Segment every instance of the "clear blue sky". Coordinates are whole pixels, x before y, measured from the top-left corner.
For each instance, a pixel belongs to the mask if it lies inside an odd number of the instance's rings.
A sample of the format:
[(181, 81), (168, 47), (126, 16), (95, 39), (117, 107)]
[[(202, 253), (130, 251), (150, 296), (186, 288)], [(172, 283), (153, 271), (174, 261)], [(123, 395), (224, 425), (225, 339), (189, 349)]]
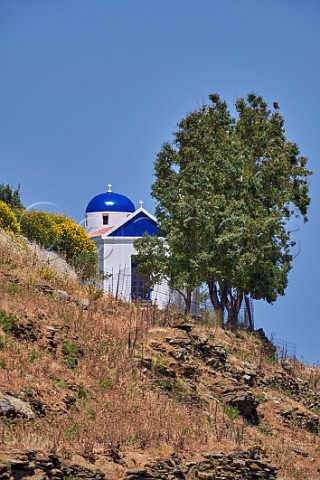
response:
[(209, 93), (218, 92), (231, 106), (237, 96), (253, 91), (263, 95), (268, 102), (278, 101), (284, 115), (288, 139), (297, 142), (303, 155), (310, 158), (309, 166), (315, 173), (311, 181), (312, 202), (308, 225), (297, 221), (295, 237), (300, 245), (300, 252), (294, 262), (286, 295), (271, 306), (259, 301), (255, 305), (256, 325), (264, 328), (268, 334), (273, 330), (279, 338), (298, 344), (298, 355), (311, 362), (319, 361), (320, 315), (319, 251), (320, 243), (319, 207), (320, 202), (319, 169), (320, 137), (319, 133), (320, 89), (320, 0), (0, 0), (0, 183), (21, 184), (22, 200), (26, 206), (38, 202), (52, 202), (58, 205), (57, 209), (81, 221), (86, 205), (92, 196), (105, 190), (108, 182), (112, 182), (115, 191), (128, 195), (136, 204), (142, 197), (148, 210), (155, 210), (150, 194), (150, 186), (153, 181), (153, 163), (162, 143), (169, 138), (180, 118), (207, 99)]

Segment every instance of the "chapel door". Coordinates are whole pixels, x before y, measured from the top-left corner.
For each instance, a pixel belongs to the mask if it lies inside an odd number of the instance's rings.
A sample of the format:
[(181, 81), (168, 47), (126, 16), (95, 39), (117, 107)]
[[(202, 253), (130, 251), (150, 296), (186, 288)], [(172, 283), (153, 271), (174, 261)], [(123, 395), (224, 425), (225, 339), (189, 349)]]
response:
[(150, 280), (149, 276), (138, 271), (138, 262), (136, 256), (132, 256), (131, 259), (131, 299), (135, 301), (151, 301), (151, 290), (149, 284)]

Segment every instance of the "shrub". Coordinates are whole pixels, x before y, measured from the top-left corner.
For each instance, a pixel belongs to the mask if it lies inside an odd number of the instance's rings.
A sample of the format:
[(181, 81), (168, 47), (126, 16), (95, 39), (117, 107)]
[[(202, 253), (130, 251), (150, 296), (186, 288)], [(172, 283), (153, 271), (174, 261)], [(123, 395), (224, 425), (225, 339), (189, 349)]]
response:
[(82, 278), (86, 280), (95, 276), (97, 272), (97, 249), (95, 244), (88, 236), (83, 228), (67, 217), (60, 215), (56, 217), (56, 224), (54, 228), (56, 233), (57, 243), (56, 249), (58, 253), (65, 255), (67, 260), (76, 270), (80, 274)]
[(223, 407), (224, 413), (226, 413), (231, 420), (235, 420), (240, 414), (240, 412), (238, 408), (225, 404)]
[(20, 232), (20, 228), (14, 213), (6, 203), (2, 201), (0, 201), (0, 228), (2, 228), (8, 232), (8, 233), (17, 235)]
[(78, 363), (79, 351), (78, 346), (74, 344), (67, 341), (63, 344), (62, 349), (62, 354), (64, 355), (66, 362), (69, 366), (71, 369), (75, 369), (77, 367)]
[(76, 423), (69, 427), (65, 433), (65, 437), (68, 442), (72, 443), (78, 435), (79, 433), (79, 425)]
[(71, 219), (62, 215), (55, 215), (55, 222), (54, 229), (56, 233), (57, 243), (57, 251), (65, 254), (67, 259), (83, 254), (86, 252), (92, 252), (96, 251), (96, 247), (93, 241), (91, 241), (83, 228)]
[[(88, 280), (95, 277), (97, 274), (97, 250), (93, 251), (87, 251), (70, 258), (69, 262), (74, 268), (83, 280)], [(97, 299), (102, 295), (97, 292), (96, 293)]]
[(2, 327), (3, 331), (7, 333), (13, 330), (15, 326), (17, 321), (17, 317), (15, 315), (11, 314), (7, 314), (4, 310), (0, 310), (0, 326)]
[(38, 243), (44, 248), (53, 250), (65, 257), (68, 263), (72, 265), (82, 278), (86, 280), (95, 276), (97, 272), (97, 250), (94, 242), (90, 240), (84, 229), (71, 219), (64, 215), (35, 211), (26, 211), (21, 217), (21, 232), (31, 241)]
[(87, 393), (82, 383), (77, 390), (76, 393), (77, 398), (80, 398), (85, 400), (86, 398), (87, 400)]
[(54, 229), (55, 221), (55, 215), (46, 212), (34, 211), (25, 211), (21, 217), (20, 220), (21, 233), (31, 241), (34, 242), (47, 249), (55, 249), (56, 243), (56, 233)]

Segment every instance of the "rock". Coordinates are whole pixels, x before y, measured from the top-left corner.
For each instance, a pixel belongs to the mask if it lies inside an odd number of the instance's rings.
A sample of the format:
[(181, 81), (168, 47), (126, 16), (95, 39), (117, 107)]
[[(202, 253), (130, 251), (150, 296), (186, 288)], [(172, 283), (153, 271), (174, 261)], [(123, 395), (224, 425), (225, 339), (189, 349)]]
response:
[(60, 469), (54, 468), (50, 470), (50, 477), (63, 478), (64, 476), (63, 472)]
[(32, 409), (29, 403), (19, 399), (11, 395), (7, 394), (0, 393), (0, 416), (13, 417), (22, 416), (30, 420), (31, 419), (35, 418), (35, 414)]
[(88, 310), (89, 305), (90, 303), (88, 298), (86, 298), (82, 300), (82, 306), (83, 310)]
[(246, 384), (251, 387), (253, 387), (254, 383), (254, 376), (252, 375), (245, 374), (244, 376), (243, 374), (243, 379)]
[(46, 415), (45, 414), (45, 406), (42, 401), (37, 398), (31, 393), (27, 393), (25, 396), (25, 400), (29, 403), (33, 410), (34, 411), (40, 416)]
[(311, 433), (317, 434), (319, 429), (319, 417), (316, 415), (306, 415), (298, 422), (298, 426), (310, 432)]
[(285, 418), (286, 422), (289, 424), (293, 424), (300, 428), (304, 429), (312, 433), (318, 433), (319, 425), (319, 417), (316, 415), (308, 413), (310, 412), (305, 412), (301, 410), (297, 407), (280, 412), (280, 415)]
[(239, 392), (235, 394), (227, 394), (224, 398), (225, 403), (230, 406), (237, 408), (242, 416), (249, 422), (254, 425), (256, 425), (259, 423), (259, 419), (258, 414), (256, 409), (259, 403), (256, 398), (249, 393), (245, 392)]
[(70, 297), (68, 293), (66, 291), (62, 290), (55, 290), (53, 294), (54, 296), (55, 297), (63, 301), (66, 301), (70, 299)]
[(282, 368), (292, 376), (292, 377), (297, 378), (294, 372), (292, 367), (289, 362), (285, 361), (284, 360), (281, 364)]
[(194, 328), (194, 324), (187, 322), (183, 319), (178, 319), (174, 321), (173, 321), (170, 326), (172, 328), (174, 328), (185, 331), (185, 332), (190, 333), (193, 328)]
[(146, 368), (147, 370), (151, 370), (152, 368), (152, 357), (143, 357), (138, 358), (135, 358), (133, 361), (134, 365), (139, 368)]
[(68, 410), (73, 406), (76, 404), (76, 397), (73, 395), (67, 394), (64, 398), (63, 400), (66, 406), (67, 410)]
[(180, 376), (188, 378), (193, 378), (197, 377), (198, 373), (198, 369), (197, 365), (193, 364), (182, 364), (184, 365), (180, 365), (174, 370), (176, 375), (179, 377)]
[(260, 445), (252, 445), (254, 446), (250, 446), (247, 451), (250, 458), (255, 460), (260, 459), (261, 455), (262, 449)]
[[(228, 455), (222, 452), (204, 454), (201, 459), (190, 462), (184, 462), (176, 453), (135, 469), (127, 470), (121, 479), (126, 480), (180, 480), (195, 479), (210, 480), (214, 479), (227, 480), (259, 479), (276, 480), (278, 467), (272, 466), (269, 459), (262, 459), (256, 460), (251, 457), (248, 452), (238, 450)], [(4, 480), (41, 480), (48, 479), (52, 480), (71, 479), (86, 479), (103, 480), (106, 476), (99, 470), (93, 470), (76, 464), (65, 466), (58, 456), (28, 451), (21, 455), (17, 454), (14, 458), (6, 458), (4, 462), (0, 467), (0, 478)], [(30, 454), (33, 460), (28, 461)]]
[(296, 448), (298, 447), (292, 449), (293, 451), (294, 452), (299, 455), (304, 457), (308, 457), (309, 455), (309, 453), (300, 448)]
[(176, 360), (181, 361), (185, 361), (187, 357), (188, 354), (186, 349), (180, 348), (182, 349), (176, 349), (170, 352), (170, 355)]
[(226, 350), (224, 346), (213, 343), (208, 343), (208, 339), (204, 339), (200, 336), (192, 335), (193, 340), (194, 338), (193, 350), (195, 356), (200, 358), (209, 366), (214, 369), (220, 370), (225, 369), (226, 362), (227, 356)]
[(253, 334), (260, 338), (265, 348), (265, 353), (266, 353), (271, 357), (277, 358), (276, 357), (276, 348), (274, 344), (269, 340), (263, 329), (264, 328), (260, 328), (254, 331), (253, 330)]
[(178, 346), (182, 348), (186, 348), (187, 346), (191, 345), (192, 341), (188, 335), (183, 333), (181, 333), (181, 334), (174, 337), (167, 337), (166, 340), (171, 346)]
[(34, 341), (38, 339), (39, 336), (39, 332), (34, 322), (26, 317), (18, 322), (15, 323), (11, 331), (11, 332), (16, 338), (30, 341)]

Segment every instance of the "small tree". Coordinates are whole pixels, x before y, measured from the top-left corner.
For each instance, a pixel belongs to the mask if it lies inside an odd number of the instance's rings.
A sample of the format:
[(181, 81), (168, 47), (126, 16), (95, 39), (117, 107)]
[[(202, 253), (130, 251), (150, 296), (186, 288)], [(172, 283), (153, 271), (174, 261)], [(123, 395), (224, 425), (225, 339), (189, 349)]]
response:
[(17, 188), (14, 188), (8, 184), (0, 184), (0, 201), (2, 201), (9, 205), (11, 208), (18, 209), (22, 209), (23, 205), (20, 198), (20, 183)]
[[(211, 102), (190, 113), (179, 123), (172, 142), (164, 144), (156, 159), (155, 168), (156, 180), (152, 187), (152, 195), (156, 200), (160, 231), (166, 239), (167, 255), (159, 257), (157, 249), (153, 249), (149, 238), (136, 243), (143, 266), (151, 271), (160, 265), (167, 264), (160, 272), (170, 272), (171, 286), (190, 289), (207, 282), (212, 305), (222, 315), (227, 308), (229, 324), (237, 323), (242, 300), (249, 295), (256, 299), (264, 299), (271, 302), (284, 293), (292, 263), (290, 249), (293, 245), (288, 225), (291, 216), (302, 214), (305, 220), (309, 201), (307, 177), (311, 174), (306, 168), (306, 158), (299, 155), (297, 144), (286, 141), (283, 118), (276, 103), (272, 113), (262, 98), (252, 93), (236, 102), (237, 119), (231, 116), (225, 102), (221, 101), (217, 94), (209, 96)], [(149, 253), (148, 262), (142, 249)]]

